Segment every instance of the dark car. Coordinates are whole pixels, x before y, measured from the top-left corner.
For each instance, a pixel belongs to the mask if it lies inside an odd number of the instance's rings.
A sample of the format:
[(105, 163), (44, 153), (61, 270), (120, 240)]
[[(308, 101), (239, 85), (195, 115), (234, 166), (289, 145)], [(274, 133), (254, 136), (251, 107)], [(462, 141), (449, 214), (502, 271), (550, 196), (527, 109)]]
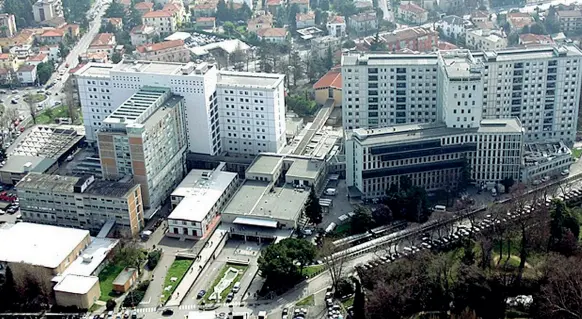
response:
[(169, 316), (173, 315), (174, 311), (171, 309), (167, 308), (163, 310), (162, 313), (163, 316)]
[(228, 303), (232, 302), (232, 301), (234, 297), (234, 292), (233, 294), (232, 292), (228, 294), (226, 298), (226, 302)]
[(198, 294), (197, 295), (197, 299), (201, 299), (206, 293), (206, 291), (204, 290), (200, 290)]

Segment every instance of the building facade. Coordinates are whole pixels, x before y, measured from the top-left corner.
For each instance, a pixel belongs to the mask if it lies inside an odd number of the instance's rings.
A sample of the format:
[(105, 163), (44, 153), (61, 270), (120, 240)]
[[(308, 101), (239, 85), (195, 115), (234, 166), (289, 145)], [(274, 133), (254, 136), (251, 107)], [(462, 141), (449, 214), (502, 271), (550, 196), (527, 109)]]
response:
[(15, 17), (13, 14), (9, 14), (3, 13), (5, 14), (0, 14), (0, 26), (3, 30), (1, 31), (3, 37), (13, 37), (18, 32), (17, 29), (15, 22)]
[(183, 97), (172, 95), (170, 88), (164, 88), (144, 86), (123, 103), (103, 121), (104, 125), (97, 134), (99, 151), (103, 175), (104, 179), (118, 180), (128, 176), (141, 185), (144, 206), (148, 208), (157, 208), (183, 178), (185, 166), (185, 155), (187, 148), (186, 117)]
[(83, 177), (64, 176), (35, 173), (30, 173), (17, 184), (22, 217), (24, 221), (43, 224), (84, 229), (88, 230), (95, 234), (109, 221), (114, 221), (120, 233), (128, 237), (135, 237), (145, 225), (144, 219), (140, 185), (129, 182), (115, 182), (96, 180), (93, 176)]
[(63, 16), (62, 8), (62, 4), (61, 0), (40, 0), (33, 4), (33, 14), (35, 22), (41, 22), (54, 19), (55, 18)]
[(180, 62), (185, 63), (190, 61), (190, 51), (184, 44), (184, 40), (172, 40), (153, 44), (148, 44), (136, 47), (136, 54), (139, 59), (152, 61), (175, 62)]
[(152, 11), (145, 13), (142, 17), (143, 23), (144, 25), (153, 27), (159, 34), (165, 35), (173, 33), (177, 31), (177, 22), (176, 18), (172, 12), (166, 11)]
[(556, 16), (557, 16), (560, 27), (563, 32), (575, 32), (582, 29), (582, 11), (576, 9), (572, 10), (556, 11)]
[(478, 29), (474, 30), (468, 30), (466, 33), (466, 37), (465, 41), (468, 48), (475, 50), (484, 50), (489, 51), (502, 49), (506, 48), (508, 44), (506, 34), (501, 30)]

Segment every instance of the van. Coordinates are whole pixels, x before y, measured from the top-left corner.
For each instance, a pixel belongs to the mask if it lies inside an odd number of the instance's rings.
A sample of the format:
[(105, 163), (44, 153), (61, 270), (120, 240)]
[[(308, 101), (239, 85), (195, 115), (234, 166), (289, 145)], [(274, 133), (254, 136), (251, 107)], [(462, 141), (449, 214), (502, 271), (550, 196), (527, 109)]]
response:
[(333, 222), (329, 224), (325, 230), (325, 232), (326, 234), (331, 232), (335, 229), (337, 225)]
[(232, 292), (237, 293), (240, 289), (241, 284), (240, 282), (236, 282), (233, 287), (232, 290)]
[(446, 206), (442, 205), (435, 205), (433, 210), (439, 212), (445, 212), (446, 210)]
[(324, 191), (325, 196), (326, 195), (331, 196), (335, 196), (337, 194), (337, 190), (334, 188), (329, 188)]

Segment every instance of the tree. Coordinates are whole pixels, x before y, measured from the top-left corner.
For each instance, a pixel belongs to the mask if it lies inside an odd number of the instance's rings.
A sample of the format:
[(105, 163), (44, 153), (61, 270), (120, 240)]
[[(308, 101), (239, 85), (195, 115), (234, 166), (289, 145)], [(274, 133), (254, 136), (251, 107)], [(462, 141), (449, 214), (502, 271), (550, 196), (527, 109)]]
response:
[(225, 0), (219, 0), (217, 4), (216, 15), (217, 20), (222, 21), (220, 22), (233, 21), (230, 11), (227, 6)]
[(470, 185), (471, 179), (471, 167), (467, 159), (465, 158), (460, 169), (459, 170), (459, 174), (457, 182), (457, 189), (460, 193), (461, 192), (465, 191), (468, 186)]
[(60, 42), (59, 45), (59, 49), (58, 56), (63, 59), (65, 59), (68, 55), (70, 51), (69, 49), (64, 43)]
[(353, 40), (349, 39), (344, 42), (343, 41), (342, 48), (349, 49), (355, 48), (356, 44)]
[(109, 18), (123, 18), (126, 14), (124, 5), (117, 0), (113, 0), (110, 4), (108, 8), (106, 10), (104, 14), (104, 17)]
[(290, 32), (294, 33), (297, 29), (297, 25), (296, 16), (300, 11), (298, 4), (294, 3), (290, 6), (288, 13), (288, 17), (287, 24), (288, 22)]
[(147, 258), (147, 266), (149, 270), (153, 270), (157, 265), (160, 259), (161, 259), (162, 251), (158, 249), (159, 250), (155, 250), (148, 253)]
[(270, 245), (264, 249), (258, 260), (258, 266), (262, 276), (267, 281), (266, 286), (270, 288), (280, 287), (285, 288), (298, 281), (301, 277), (302, 268), (313, 260), (316, 254), (315, 247), (308, 241), (301, 239), (291, 238), (287, 238), (277, 243)]
[(36, 126), (36, 121), (38, 109), (35, 103), (30, 98), (26, 101), (28, 108), (29, 112), (31, 116), (34, 125), (35, 124)]
[(513, 178), (514, 177), (505, 177), (504, 179), (499, 182), (504, 186), (505, 190), (505, 193), (510, 193), (510, 190), (512, 186), (513, 186), (515, 182)]
[(226, 34), (230, 36), (234, 33), (236, 28), (234, 24), (230, 21), (225, 21), (223, 25), (223, 29)]
[(34, 25), (34, 21), (33, 10), (32, 6), (33, 2), (30, 0), (5, 0), (3, 3), (3, 12), (8, 14), (12, 14), (15, 16), (16, 20), (15, 20), (17, 28), (20, 29), (28, 27)]
[(115, 300), (113, 299), (108, 299), (106, 302), (106, 310), (109, 311), (114, 311), (117, 304)]
[(315, 194), (314, 186), (312, 187), (306, 203), (305, 204), (305, 214), (308, 219), (311, 223), (316, 225), (321, 223), (323, 217), (322, 214), (322, 209), (318, 199)]
[(546, 264), (545, 274), (538, 294), (534, 297), (536, 301), (539, 313), (538, 318), (553, 318), (557, 319), (578, 318), (582, 317), (582, 279), (582, 269), (580, 265), (582, 258), (578, 256), (567, 258), (560, 256), (552, 256)]
[(353, 306), (354, 312), (354, 319), (364, 319), (366, 318), (365, 313), (365, 297), (363, 291), (362, 286), (360, 282), (357, 278), (351, 278), (354, 282), (355, 286), (355, 293)]
[(163, 9), (163, 6), (161, 2), (155, 2), (154, 7), (153, 6), (154, 11), (158, 11)]
[(120, 62), (121, 61), (123, 57), (122, 57), (121, 53), (117, 52), (114, 52), (111, 57), (111, 61), (116, 64)]
[(301, 116), (306, 116), (313, 115), (317, 111), (316, 104), (313, 100), (308, 98), (307, 94), (294, 94), (286, 97), (285, 101), (288, 109), (292, 111)]
[(362, 206), (357, 206), (354, 211), (354, 216), (350, 219), (351, 227), (351, 233), (356, 234), (364, 233), (370, 229), (374, 226), (374, 221), (371, 214), (370, 210)]
[(50, 62), (42, 62), (37, 65), (37, 75), (38, 81), (40, 85), (43, 85), (48, 82), (54, 71), (54, 64)]
[(0, 298), (4, 301), (0, 303), (0, 310), (9, 310), (14, 309), (15, 303), (17, 302), (18, 298), (18, 293), (16, 289), (16, 285), (12, 271), (11, 267), (6, 267), (4, 281), (0, 287)]
[(292, 50), (290, 54), (290, 56), (289, 60), (292, 71), (293, 81), (293, 87), (297, 87), (297, 82), (303, 78), (304, 72), (303, 64), (302, 63), (301, 58), (298, 51), (296, 50)]
[(333, 241), (327, 238), (324, 238), (320, 248), (320, 255), (325, 261), (328, 267), (328, 269), (332, 282), (333, 287), (337, 288), (340, 281), (343, 277), (345, 268), (345, 263), (348, 259), (343, 255), (338, 253), (342, 252), (342, 247), (337, 246), (333, 244)]
[(323, 65), (325, 69), (325, 71), (329, 70), (333, 67), (334, 63), (333, 58), (333, 53), (331, 47), (332, 46), (329, 46), (326, 51), (326, 55), (323, 62)]
[(385, 51), (387, 50), (386, 45), (384, 42), (380, 37), (378, 32), (377, 32), (371, 44), (370, 45), (370, 50), (373, 51)]
[(427, 194), (424, 188), (412, 185), (411, 180), (406, 176), (402, 176), (398, 184), (392, 184), (387, 191), (387, 198), (385, 199), (385, 203), (391, 210), (395, 216), (411, 221), (418, 222), (423, 222), (427, 220), (431, 212)]
[(530, 33), (541, 35), (545, 35), (549, 33), (548, 32), (544, 24), (537, 22), (530, 26)]
[(323, 11), (329, 11), (330, 9), (330, 1), (328, 0), (320, 0), (319, 3), (319, 9)]

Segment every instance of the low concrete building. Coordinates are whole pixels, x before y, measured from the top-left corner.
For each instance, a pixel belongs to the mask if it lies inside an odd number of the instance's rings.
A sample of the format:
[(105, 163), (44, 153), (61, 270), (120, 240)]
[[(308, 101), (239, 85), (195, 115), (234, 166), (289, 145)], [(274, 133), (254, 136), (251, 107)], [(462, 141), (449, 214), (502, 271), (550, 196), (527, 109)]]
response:
[(130, 33), (131, 40), (131, 44), (135, 46), (138, 46), (143, 45), (147, 43), (151, 43), (153, 38), (157, 34), (154, 27), (151, 26), (141, 25), (133, 28)]
[(336, 55), (334, 54), (341, 49), (341, 45), (342, 43), (341, 38), (334, 37), (330, 36), (325, 36), (318, 38), (313, 38), (311, 41), (311, 52), (321, 58), (325, 58), (330, 50), (331, 50), (332, 55)]
[(114, 280), (112, 284), (113, 286), (113, 291), (120, 293), (124, 293), (130, 290), (133, 285), (138, 279), (138, 273), (137, 269), (133, 268), (125, 268)]
[(521, 181), (525, 183), (532, 183), (537, 184), (541, 182), (543, 178), (559, 176), (569, 169), (573, 162), (572, 153), (570, 149), (562, 142), (558, 142), (554, 143), (539, 143), (525, 144), (521, 174)]
[(98, 277), (94, 276), (67, 275), (53, 288), (57, 305), (64, 307), (76, 307), (80, 309), (89, 309), (99, 299), (101, 292)]
[(238, 174), (229, 172), (221, 171), (225, 164), (221, 164), (217, 169), (211, 171), (207, 170), (191, 170), (186, 177), (172, 193), (171, 197), (172, 212), (168, 218), (168, 224), (169, 228), (166, 236), (174, 238), (185, 239), (197, 239), (202, 238), (212, 232), (224, 207), (229, 201), (239, 185)]
[(264, 28), (257, 31), (257, 36), (258, 34), (259, 39), (272, 43), (284, 43), (288, 40), (287, 39), (288, 32), (286, 28)]
[(315, 92), (315, 99), (318, 104), (323, 105), (327, 100), (332, 99), (334, 100), (334, 106), (342, 106), (342, 81), (341, 68), (338, 67), (333, 69), (328, 72), (313, 85), (313, 88)]
[(152, 44), (148, 44), (136, 47), (136, 53), (135, 53), (138, 59), (151, 61), (174, 62), (178, 62), (185, 63), (190, 61), (190, 51), (184, 44), (184, 40), (173, 40)]

